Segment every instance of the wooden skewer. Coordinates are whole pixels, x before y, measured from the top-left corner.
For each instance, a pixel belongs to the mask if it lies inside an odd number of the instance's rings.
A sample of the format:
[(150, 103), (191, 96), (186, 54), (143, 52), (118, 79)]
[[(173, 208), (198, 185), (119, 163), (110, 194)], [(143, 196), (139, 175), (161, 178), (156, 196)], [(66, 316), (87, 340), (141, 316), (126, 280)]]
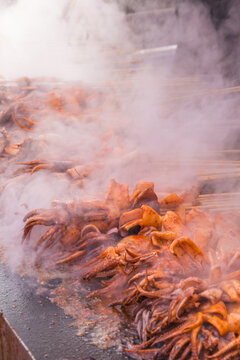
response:
[(231, 179), (240, 178), (240, 174), (231, 174), (227, 173), (222, 175), (217, 175), (203, 176), (199, 179), (202, 181), (209, 181), (220, 180)]
[(231, 177), (234, 176), (240, 175), (240, 169), (236, 168), (237, 169), (228, 169), (232, 173), (230, 173), (227, 171), (222, 171), (225, 169), (220, 169), (216, 170), (216, 169), (210, 172), (202, 172), (198, 173), (198, 176), (202, 178), (202, 177), (215, 176), (219, 176), (224, 177), (230, 175)]
[[(215, 166), (224, 165), (240, 164), (240, 160), (227, 160), (212, 158), (214, 159), (192, 159), (182, 158), (178, 161), (177, 162), (175, 158), (166, 158), (161, 160), (156, 161), (152, 161), (153, 164), (157, 164), (162, 165), (162, 164), (171, 165), (179, 165), (177, 164), (183, 165), (181, 164), (186, 165), (192, 164), (198, 166), (201, 164), (202, 166), (211, 165), (217, 165)], [(215, 155), (215, 154), (216, 153), (212, 154)]]
[(214, 201), (200, 201), (195, 203), (199, 204), (196, 206), (201, 206), (199, 205), (205, 206), (209, 205), (213, 206), (217, 205), (218, 206), (227, 205), (225, 204), (233, 205), (231, 204), (235, 205), (236, 204), (240, 206), (240, 203), (239, 198), (237, 199), (228, 199), (224, 201), (224, 200), (222, 201), (217, 199)]
[(227, 153), (231, 154), (232, 153), (236, 153), (236, 154), (240, 153), (240, 149), (234, 149), (230, 150), (220, 150), (221, 153)]
[(196, 206), (198, 207), (223, 207), (230, 206), (239, 207), (240, 209), (240, 204), (239, 202), (235, 202), (228, 201), (224, 202), (219, 202), (205, 203), (207, 204), (203, 203), (200, 203), (200, 204)]
[(220, 89), (208, 90), (209, 91), (200, 92), (196, 94), (191, 94), (187, 96), (182, 96), (170, 98), (165, 100), (165, 102), (169, 103), (179, 101), (189, 100), (202, 98), (203, 97), (210, 96), (225, 95), (240, 92), (240, 86), (236, 86), (236, 87)]
[(240, 192), (234, 192), (230, 193), (219, 193), (209, 194), (205, 194), (199, 195), (198, 199), (199, 197), (201, 200), (209, 198), (222, 197), (238, 196), (240, 196)]
[(222, 205), (217, 206), (219, 205), (201, 205), (197, 206), (198, 209), (213, 210), (221, 210), (221, 211), (225, 210), (225, 211), (229, 209), (236, 210), (240, 210), (240, 204), (228, 204), (224, 205), (220, 204)]
[[(199, 195), (196, 200), (195, 203), (185, 203), (184, 205), (187, 213), (191, 211), (194, 207), (196, 207), (201, 210), (210, 210), (217, 213), (222, 212), (236, 211), (240, 211), (240, 192), (235, 192), (233, 193), (223, 193), (213, 194)], [(168, 210), (172, 210), (169, 208), (161, 208), (160, 213), (161, 215), (165, 215)]]
[[(200, 199), (198, 200), (202, 202), (211, 201), (219, 200), (222, 201), (226, 201), (233, 199), (238, 199), (240, 198), (240, 194), (239, 193), (235, 194), (229, 193), (231, 194), (225, 195), (219, 196), (221, 195), (216, 196), (212, 196), (200, 197), (200, 196), (196, 199)], [(208, 194), (211, 195), (213, 194)]]

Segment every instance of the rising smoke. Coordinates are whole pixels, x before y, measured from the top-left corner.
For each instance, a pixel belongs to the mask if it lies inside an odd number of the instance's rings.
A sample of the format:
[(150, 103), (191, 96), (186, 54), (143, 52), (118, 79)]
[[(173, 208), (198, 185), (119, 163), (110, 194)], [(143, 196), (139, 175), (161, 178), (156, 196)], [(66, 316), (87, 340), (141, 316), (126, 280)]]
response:
[[(9, 248), (18, 244), (23, 224), (22, 219), (27, 210), (50, 206), (52, 200), (57, 199), (64, 200), (93, 195), (105, 189), (110, 178), (115, 177), (117, 181), (127, 182), (131, 185), (140, 180), (153, 180), (159, 188), (164, 185), (180, 187), (191, 186), (194, 178), (199, 171), (198, 162), (203, 162), (219, 149), (226, 136), (224, 132), (216, 132), (216, 126), (234, 116), (232, 102), (220, 98), (198, 97), (198, 84), (197, 75), (204, 74), (203, 83), (199, 86), (206, 91), (225, 82), (221, 74), (221, 54), (216, 32), (205, 7), (200, 4), (181, 9), (181, 24), (174, 13), (160, 28), (150, 20), (143, 17), (133, 19), (130, 27), (125, 14), (114, 1), (94, 0), (75, 1), (71, 0), (20, 0), (1, 7), (0, 22), (0, 73), (5, 79), (12, 80), (24, 76), (35, 78), (45, 77), (59, 81), (63, 81), (91, 89), (106, 88), (117, 101), (117, 105), (107, 105), (100, 115), (97, 122), (80, 122), (73, 116), (69, 122), (47, 109), (41, 113), (39, 124), (30, 136), (35, 142), (45, 140), (44, 148), (27, 154), (28, 160), (46, 157), (54, 159), (71, 158), (80, 158), (84, 164), (94, 161), (104, 137), (109, 134), (107, 145), (109, 149), (98, 162), (98, 170), (86, 183), (85, 189), (70, 188), (68, 182), (60, 181), (57, 185), (53, 175), (40, 173), (21, 177), (16, 181), (11, 182), (3, 189), (1, 197), (1, 209), (2, 213), (0, 238), (5, 245), (11, 242), (5, 238), (14, 239)], [(141, 26), (152, 35), (164, 28), (164, 45), (178, 44), (180, 49), (174, 53), (164, 53), (158, 57), (135, 56), (140, 46), (147, 46), (142, 39), (143, 34), (134, 31)], [(180, 102), (175, 100), (188, 93), (196, 94), (196, 100)], [(2, 176), (2, 184), (6, 182), (17, 166), (10, 167)], [(184, 85), (179, 78), (179, 74), (187, 74), (190, 68), (190, 76)], [(210, 79), (212, 86), (203, 84)], [(168, 164), (174, 159), (173, 165), (170, 170)], [(13, 263), (17, 264), (19, 259), (14, 258)], [(130, 66), (133, 72), (127, 72)]]
[(98, 78), (105, 79), (108, 71), (108, 58), (104, 53), (105, 48), (123, 45), (123, 26), (122, 22), (123, 16), (117, 9), (116, 4), (106, 4), (103, 0), (85, 1), (75, 1), (63, 0), (55, 1), (21, 0), (1, 9), (0, 20), (0, 28), (1, 74), (7, 77), (12, 78), (23, 76), (37, 77), (42, 76), (55, 77), (67, 80), (73, 80), (77, 79), (96, 82)]

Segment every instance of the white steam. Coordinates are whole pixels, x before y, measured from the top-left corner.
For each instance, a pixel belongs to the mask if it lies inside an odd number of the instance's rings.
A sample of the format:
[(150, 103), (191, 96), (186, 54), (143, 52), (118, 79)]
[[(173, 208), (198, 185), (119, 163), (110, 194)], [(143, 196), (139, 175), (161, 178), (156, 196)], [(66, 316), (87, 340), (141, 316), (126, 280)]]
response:
[[(195, 8), (183, 8), (182, 23), (187, 27), (181, 28), (174, 13), (159, 29), (159, 24), (143, 17), (133, 19), (130, 28), (124, 14), (114, 1), (92, 0), (20, 0), (0, 9), (0, 75), (9, 80), (24, 76), (32, 78), (48, 77), (32, 81), (37, 90), (26, 100), (30, 103), (41, 96), (41, 86), (47, 88), (46, 93), (52, 92), (66, 100), (64, 113), (58, 113), (46, 105), (36, 114), (36, 125), (33, 132), (27, 135), (33, 143), (25, 158), (19, 161), (30, 161), (37, 158), (62, 160), (80, 158), (82, 164), (95, 163), (96, 170), (85, 183), (85, 188), (70, 187), (69, 183), (48, 173), (41, 172), (17, 178), (2, 191), (0, 200), (1, 214), (0, 238), (11, 254), (14, 246), (20, 245), (23, 216), (32, 209), (49, 206), (54, 199), (65, 200), (97, 194), (105, 189), (110, 178), (115, 177), (117, 181), (127, 182), (131, 185), (140, 180), (156, 181), (157, 186), (164, 185), (186, 187), (191, 185), (194, 177), (199, 171), (198, 163), (208, 160), (216, 150), (220, 149), (225, 136), (225, 130), (216, 133), (215, 127), (234, 116), (232, 103), (219, 97), (200, 96), (224, 82), (220, 72), (220, 51), (216, 33), (205, 8), (200, 5)], [(158, 46), (186, 43), (185, 50), (163, 56), (142, 57), (139, 53), (139, 46), (155, 46), (154, 33), (162, 42)], [(83, 114), (74, 108), (68, 86), (73, 81), (88, 92), (95, 92), (95, 98), (86, 98)], [(2, 175), (2, 186), (17, 168), (13, 161)], [(193, 66), (194, 70), (192, 78), (184, 79), (179, 78), (179, 68), (184, 76)], [(12, 262), (17, 265), (21, 257), (19, 252)], [(203, 82), (196, 79), (199, 74), (204, 74)], [(148, 31), (150, 43), (146, 44)], [(164, 36), (158, 36), (162, 28)], [(49, 79), (58, 78), (50, 84)], [(76, 113), (69, 115), (72, 109)], [(180, 102), (181, 96), (186, 99)]]
[(10, 6), (1, 9), (0, 16), (0, 51), (1, 55), (0, 64), (1, 74), (12, 79), (21, 76), (37, 77), (44, 76), (61, 78), (67, 80), (85, 80), (89, 82), (97, 78), (104, 79), (108, 71), (108, 59), (104, 52), (105, 48), (121, 46), (122, 34), (122, 15), (114, 4), (107, 4), (102, 0), (83, 1), (55, 0), (31, 0), (20, 0)]

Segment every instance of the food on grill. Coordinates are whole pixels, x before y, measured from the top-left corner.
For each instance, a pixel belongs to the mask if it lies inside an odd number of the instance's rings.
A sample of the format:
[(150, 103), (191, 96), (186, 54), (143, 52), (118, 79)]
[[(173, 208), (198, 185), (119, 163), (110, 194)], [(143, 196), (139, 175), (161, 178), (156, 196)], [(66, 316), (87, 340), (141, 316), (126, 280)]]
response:
[(24, 115), (28, 113), (28, 110), (23, 107), (20, 104), (16, 109), (13, 107), (11, 107), (4, 112), (1, 116), (0, 121), (1, 124), (5, 126), (11, 126), (13, 122), (19, 126), (23, 129), (28, 131), (31, 130), (32, 126), (36, 123), (25, 116)]
[[(26, 214), (24, 218), (23, 246), (35, 250), (37, 268), (52, 269), (74, 276), (74, 285), (77, 277), (81, 286), (86, 284), (87, 302), (99, 298), (102, 303), (119, 311), (126, 324), (134, 328), (137, 339), (129, 341), (125, 346), (125, 353), (136, 359), (238, 359), (240, 355), (240, 255), (239, 246), (240, 228), (239, 223), (240, 215), (239, 211), (216, 213), (206, 211), (213, 198), (213, 208), (227, 205), (226, 195), (199, 195), (200, 184), (187, 191), (168, 192), (164, 189), (155, 189), (154, 182), (139, 182), (130, 194), (128, 186), (111, 179), (106, 195), (92, 201), (86, 196), (73, 201), (55, 201), (50, 208), (28, 208), (29, 204), (23, 204)], [(68, 124), (75, 121), (80, 123), (99, 122), (104, 100), (117, 107), (117, 100), (99, 92), (90, 92), (73, 87), (54, 85), (54, 92), (49, 83), (19, 79), (16, 87), (3, 86), (0, 99), (1, 123), (0, 140), (1, 172), (4, 176), (0, 189), (2, 194), (9, 187), (42, 175), (52, 176), (56, 179), (66, 181), (68, 185), (84, 189), (85, 183), (101, 169), (101, 162), (111, 147), (112, 132), (106, 129), (90, 160), (81, 158), (72, 153), (66, 159), (48, 147), (48, 140), (55, 147), (56, 134), (47, 133), (41, 136), (42, 126), (48, 127), (48, 113), (54, 114), (54, 120)], [(137, 162), (140, 157), (134, 153), (125, 158)], [(125, 155), (122, 147), (115, 147), (113, 153)], [(234, 206), (234, 194), (228, 194)]]
[[(234, 215), (228, 214), (214, 215), (194, 207), (187, 213), (180, 211), (185, 216), (179, 217), (179, 207), (184, 207), (184, 198), (173, 193), (160, 200), (155, 192), (153, 183), (138, 183), (130, 197), (127, 185), (118, 184), (112, 179), (104, 202), (74, 202), (50, 209), (33, 211), (25, 216), (24, 240), (29, 238), (34, 225), (52, 226), (37, 240), (36, 251), (41, 247), (46, 252), (50, 245), (58, 250), (48, 250), (57, 266), (64, 266), (67, 272), (68, 267), (76, 264), (80, 265), (79, 281), (86, 282), (99, 279), (100, 288), (89, 293), (88, 298), (100, 297), (106, 305), (119, 308), (125, 316), (125, 321), (135, 324), (135, 328), (139, 338), (139, 344), (128, 344), (124, 351), (131, 357), (146, 359), (239, 359), (240, 329), (240, 256), (238, 252), (231, 253), (221, 252), (222, 236), (219, 226), (226, 226)], [(55, 252), (59, 255), (59, 249), (61, 258), (56, 261)], [(236, 229), (234, 236), (240, 236)], [(159, 215), (165, 208), (165, 214)]]

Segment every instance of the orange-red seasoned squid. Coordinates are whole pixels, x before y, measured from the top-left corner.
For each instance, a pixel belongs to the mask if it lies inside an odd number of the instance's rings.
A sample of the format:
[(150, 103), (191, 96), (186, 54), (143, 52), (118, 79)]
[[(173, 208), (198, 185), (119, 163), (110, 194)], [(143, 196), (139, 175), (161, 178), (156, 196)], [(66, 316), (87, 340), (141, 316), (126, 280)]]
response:
[[(33, 228), (37, 225), (50, 226), (50, 228), (39, 238), (35, 247), (37, 249), (41, 244), (45, 243), (44, 247), (46, 248), (58, 242), (63, 248), (67, 248), (76, 251), (76, 244), (80, 243), (83, 228), (87, 225), (91, 225), (97, 227), (100, 232), (106, 232), (115, 227), (118, 226), (119, 216), (122, 208), (128, 205), (129, 198), (128, 191), (128, 187), (117, 183), (115, 181), (111, 181), (105, 201), (97, 201), (87, 202), (81, 201), (65, 203), (57, 203), (50, 209), (40, 209), (31, 211), (25, 216), (24, 221), (27, 221), (24, 228), (23, 240), (29, 239)], [(121, 192), (121, 198), (118, 197)]]
[(185, 205), (185, 198), (173, 193), (159, 201), (154, 189), (154, 184), (150, 182), (139, 182), (130, 197), (128, 187), (111, 180), (107, 193), (104, 200), (87, 202), (82, 200), (56, 205), (49, 209), (35, 210), (26, 215), (23, 239), (28, 239), (35, 225), (43, 225), (47, 227), (46, 232), (38, 239), (35, 248), (41, 247), (42, 252), (53, 245), (57, 247), (55, 263), (60, 266), (76, 271), (81, 282), (101, 280), (98, 288), (88, 294), (88, 298), (98, 297), (108, 305), (115, 306), (134, 324), (139, 340), (137, 344), (127, 344), (125, 352), (136, 359), (167, 360), (203, 360), (212, 359), (227, 360), (240, 359), (240, 250), (223, 254), (220, 245), (226, 245), (228, 238), (236, 240), (240, 229), (238, 225), (231, 227), (234, 222), (231, 214), (213, 217), (207, 212), (194, 208), (190, 211)]

